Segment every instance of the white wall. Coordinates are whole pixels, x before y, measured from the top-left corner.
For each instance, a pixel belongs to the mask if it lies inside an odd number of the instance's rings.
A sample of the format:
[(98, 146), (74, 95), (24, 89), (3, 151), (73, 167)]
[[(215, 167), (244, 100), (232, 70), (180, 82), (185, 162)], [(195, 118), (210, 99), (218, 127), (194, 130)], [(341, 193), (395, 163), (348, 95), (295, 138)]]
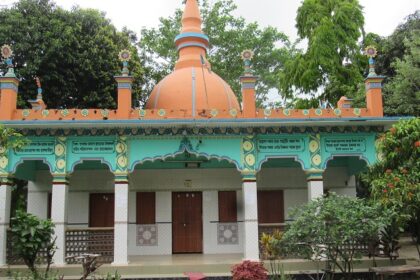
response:
[(27, 212), (32, 214), (42, 219), (46, 219), (48, 212), (48, 194), (49, 196), (48, 188), (44, 185), (32, 181), (28, 181), (28, 187), (27, 208)]
[[(171, 254), (172, 250), (172, 196), (171, 191), (203, 191), (203, 250), (205, 254), (222, 253), (243, 253), (243, 211), (241, 190), (242, 184), (241, 177), (238, 171), (233, 169), (186, 169), (181, 170), (136, 170), (130, 177), (129, 212), (129, 255), (160, 255)], [(77, 171), (70, 177), (69, 198), (69, 215), (68, 219), (69, 227), (87, 227), (89, 220), (89, 193), (105, 193), (114, 191), (114, 178), (111, 172), (104, 170), (98, 171)], [(258, 175), (258, 190), (284, 189), (284, 205), (286, 219), (291, 208), (307, 203), (307, 185), (305, 173), (299, 168), (271, 168), (262, 170)], [(158, 229), (158, 244), (154, 246), (138, 246), (136, 236), (137, 229), (136, 220), (136, 195), (137, 191), (156, 191), (156, 221)], [(239, 236), (238, 244), (232, 245), (220, 245), (217, 240), (218, 214), (218, 190), (233, 190), (237, 191)], [(51, 176), (46, 172), (39, 172), (35, 182), (30, 184), (28, 198), (28, 209), (40, 216), (46, 216), (47, 194), (51, 189)], [(349, 177), (345, 168), (329, 168), (324, 175), (324, 187), (343, 195), (355, 196), (355, 176)], [(184, 186), (185, 180), (192, 180), (192, 188)]]

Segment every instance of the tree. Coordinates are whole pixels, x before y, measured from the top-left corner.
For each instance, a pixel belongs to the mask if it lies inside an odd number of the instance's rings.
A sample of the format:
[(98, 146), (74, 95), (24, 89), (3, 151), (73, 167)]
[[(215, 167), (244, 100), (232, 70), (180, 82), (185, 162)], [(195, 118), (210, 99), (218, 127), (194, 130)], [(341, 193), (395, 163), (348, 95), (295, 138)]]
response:
[(382, 135), (378, 142), (378, 147), (382, 160), (372, 166), (364, 177), (365, 182), (370, 186), (371, 199), (385, 209), (393, 209), (399, 215), (393, 219), (393, 228), (401, 229), (407, 226), (411, 226), (413, 237), (420, 243), (420, 157), (420, 118), (402, 121), (393, 126), (390, 130)]
[(28, 143), (27, 139), (22, 136), (23, 135), (10, 128), (6, 128), (0, 125), (0, 156), (4, 154), (5, 153), (7, 149), (19, 149), (26, 145)]
[(305, 0), (298, 10), (296, 27), (300, 38), (308, 41), (308, 46), (306, 52), (298, 52), (286, 64), (280, 80), (282, 90), (290, 98), (295, 89), (302, 93), (315, 95), (318, 89), (325, 89), (322, 98), (328, 99), (331, 103), (335, 103), (342, 96), (358, 92), (358, 87), (363, 82), (361, 59), (361, 53), (358, 41), (363, 32), (364, 19), (361, 6), (357, 0), (334, 0), (330, 1), (316, 0)]
[[(203, 32), (210, 37), (210, 45), (208, 53), (208, 58), (212, 65), (213, 70), (226, 80), (236, 94), (240, 97), (241, 89), (239, 78), (243, 73), (243, 64), (240, 55), (243, 50), (250, 49), (254, 51), (253, 67), (256, 75), (261, 78), (258, 84), (258, 99), (260, 103), (267, 99), (267, 94), (270, 89), (279, 89), (277, 79), (285, 61), (289, 58), (289, 49), (278, 45), (288, 46), (289, 42), (286, 36), (273, 27), (260, 28), (257, 23), (247, 23), (244, 18), (233, 16), (236, 6), (232, 0), (218, 0), (211, 6), (208, 0), (204, 0), (200, 2), (203, 21)], [(158, 28), (145, 29), (141, 30), (141, 40), (139, 44), (141, 58), (145, 63), (145, 70), (144, 79), (146, 83), (143, 87), (144, 92), (151, 93), (153, 86), (171, 72), (177, 59), (177, 53), (174, 43), (174, 38), (180, 33), (182, 10), (176, 10), (173, 16), (160, 19), (160, 24)]]
[(392, 65), (395, 70), (396, 75), (389, 80), (384, 89), (385, 103), (384, 110), (387, 115), (403, 115), (420, 116), (420, 28), (419, 30), (414, 31), (410, 39), (406, 38), (404, 41), (406, 49), (406, 52), (403, 59), (396, 59)]
[(133, 54), (130, 69), (136, 79), (136, 84), (133, 85), (134, 99), (138, 99), (140, 94), (141, 68), (136, 48), (132, 44), (128, 32), (118, 32), (102, 12), (90, 9), (82, 9), (75, 7), (69, 12), (58, 7), (50, 0), (21, 0), (10, 8), (0, 10), (0, 44), (12, 44), (16, 74), (21, 80), (19, 94), (19, 107), (28, 107), (26, 100), (36, 97), (36, 85), (34, 81), (35, 76), (40, 78), (44, 92), (44, 99), (49, 108), (58, 108), (115, 107), (116, 85), (113, 76), (121, 72), (121, 64), (118, 59), (118, 53), (123, 49), (129, 49)]
[(362, 244), (366, 244), (372, 240), (376, 240), (379, 229), (388, 224), (387, 218), (390, 211), (381, 212), (381, 209), (375, 205), (369, 205), (365, 200), (343, 196), (338, 196), (332, 193), (328, 196), (312, 201), (300, 208), (295, 209), (292, 213), (292, 222), (289, 229), (285, 232), (278, 246), (285, 248), (294, 255), (298, 254), (303, 257), (310, 260), (314, 259), (319, 260), (326, 257), (332, 264), (332, 273), (338, 268), (343, 273), (346, 279), (352, 279), (353, 265), (355, 259), (359, 259), (363, 256), (358, 248)]

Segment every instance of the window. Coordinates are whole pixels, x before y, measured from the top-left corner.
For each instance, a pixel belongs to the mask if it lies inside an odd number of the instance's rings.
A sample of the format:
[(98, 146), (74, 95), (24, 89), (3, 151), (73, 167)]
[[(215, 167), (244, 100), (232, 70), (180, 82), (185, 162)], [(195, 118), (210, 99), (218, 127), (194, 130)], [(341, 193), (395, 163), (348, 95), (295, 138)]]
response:
[(137, 207), (136, 215), (136, 223), (139, 224), (155, 224), (156, 222), (155, 218), (156, 210), (156, 205), (155, 192), (138, 192), (137, 195), (136, 209)]
[(283, 191), (279, 190), (280, 191), (258, 191), (258, 222), (261, 224), (280, 223), (284, 223), (284, 208)]
[(237, 202), (236, 191), (220, 191), (218, 194), (219, 216), (219, 222), (224, 223), (238, 222), (237, 221)]

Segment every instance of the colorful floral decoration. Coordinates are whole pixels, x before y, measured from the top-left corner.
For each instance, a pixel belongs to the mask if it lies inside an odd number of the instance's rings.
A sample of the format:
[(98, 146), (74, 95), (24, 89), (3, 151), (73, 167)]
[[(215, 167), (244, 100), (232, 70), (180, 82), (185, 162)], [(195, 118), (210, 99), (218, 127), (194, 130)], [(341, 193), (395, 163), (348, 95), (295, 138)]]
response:
[(42, 114), (43, 117), (48, 117), (50, 113), (49, 110), (43, 110), (41, 114)]
[(217, 109), (212, 109), (210, 113), (210, 114), (213, 118), (216, 117), (217, 117), (218, 113), (219, 113)]
[(359, 108), (354, 108), (353, 112), (356, 116), (360, 116), (361, 114), (361, 109)]
[(158, 110), (158, 114), (160, 117), (164, 117), (166, 114), (166, 110), (164, 109), (160, 109)]
[(119, 57), (120, 61), (125, 62), (126, 62), (130, 61), (131, 57), (131, 52), (129, 50), (125, 49), (119, 52)]
[(28, 109), (24, 109), (22, 112), (22, 116), (26, 118), (27, 116), (28, 118), (30, 114), (30, 110)]
[(365, 55), (369, 57), (369, 58), (373, 58), (377, 56), (377, 51), (375, 47), (373, 46), (367, 46), (365, 49)]
[(302, 115), (308, 116), (310, 112), (308, 109), (304, 109), (302, 113), (304, 114)]
[(322, 109), (319, 108), (315, 110), (315, 114), (318, 116), (321, 116), (323, 113)]
[(142, 109), (140, 109), (139, 112), (139, 116), (140, 118), (144, 118), (147, 114), (146, 110)]
[(102, 117), (104, 118), (108, 118), (109, 116), (109, 110), (107, 109), (102, 109), (100, 112)]
[(6, 44), (1, 47), (1, 54), (4, 59), (8, 59), (12, 57), (13, 56), (13, 52), (10, 46)]
[(267, 107), (264, 111), (264, 115), (267, 117), (271, 116), (272, 112), (272, 110), (268, 108)]
[(88, 109), (84, 109), (81, 111), (81, 115), (84, 117), (87, 117), (89, 114), (89, 110)]
[(231, 113), (229, 114), (233, 117), (236, 117), (238, 113), (237, 109), (233, 108), (229, 111)]
[(290, 113), (290, 109), (285, 109), (284, 108), (283, 113), (285, 116), (290, 116), (291, 112)]
[(67, 117), (69, 114), (69, 110), (68, 109), (64, 109), (60, 111), (60, 113), (63, 117)]
[(321, 152), (320, 135), (318, 134), (310, 136), (309, 149), (311, 157), (311, 167), (314, 169), (321, 169), (322, 159)]
[(341, 116), (342, 112), (341, 109), (337, 108), (335, 109), (334, 110), (334, 114), (337, 116)]

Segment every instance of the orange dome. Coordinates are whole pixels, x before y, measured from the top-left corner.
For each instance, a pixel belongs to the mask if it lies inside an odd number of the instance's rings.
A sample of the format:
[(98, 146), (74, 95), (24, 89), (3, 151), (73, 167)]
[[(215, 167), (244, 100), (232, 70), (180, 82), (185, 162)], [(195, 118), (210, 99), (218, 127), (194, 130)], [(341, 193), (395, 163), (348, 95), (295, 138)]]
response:
[(216, 109), (219, 110), (228, 110), (233, 109), (240, 110), (239, 102), (229, 85), (215, 73), (211, 71), (211, 66), (205, 58), (209, 42), (208, 37), (204, 35), (201, 29), (201, 19), (198, 6), (196, 0), (187, 0), (185, 9), (182, 20), (182, 29), (181, 34), (176, 37), (175, 42), (179, 52), (179, 58), (175, 66), (174, 72), (166, 77), (155, 86), (146, 105), (146, 109), (168, 109), (192, 111), (193, 117), (199, 111)]

